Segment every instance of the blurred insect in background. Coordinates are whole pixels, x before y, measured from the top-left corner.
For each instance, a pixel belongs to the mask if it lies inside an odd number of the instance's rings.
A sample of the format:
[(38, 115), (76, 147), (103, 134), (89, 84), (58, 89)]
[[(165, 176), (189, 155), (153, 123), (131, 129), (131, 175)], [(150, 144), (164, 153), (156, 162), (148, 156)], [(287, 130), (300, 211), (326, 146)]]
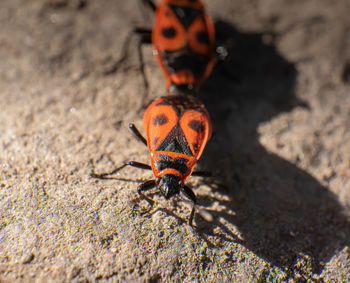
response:
[(206, 11), (203, 3), (199, 0), (161, 0), (157, 7), (152, 0), (140, 0), (146, 5), (155, 13), (155, 21), (153, 30), (137, 27), (132, 30), (128, 35), (122, 48), (121, 56), (116, 65), (117, 66), (128, 57), (128, 49), (132, 35), (136, 33), (140, 36), (137, 47), (140, 64), (140, 70), (143, 76), (146, 97), (148, 94), (148, 82), (145, 75), (143, 55), (141, 50), (142, 44), (153, 44), (154, 52), (165, 77), (168, 94), (185, 93), (193, 94), (211, 73), (217, 59), (224, 59), (227, 52), (225, 48), (221, 46), (216, 48), (215, 41), (215, 29), (212, 20)]
[(214, 25), (210, 17), (206, 12), (203, 3), (199, 0), (162, 0), (156, 10), (155, 22), (152, 34), (152, 40), (158, 62), (162, 69), (166, 79), (166, 85), (171, 93), (179, 90), (184, 91), (188, 91), (197, 90), (200, 85), (210, 74), (214, 66), (216, 57), (215, 50), (215, 32)]
[[(130, 128), (139, 140), (148, 147), (150, 155), (151, 165), (146, 164), (134, 161), (128, 162), (109, 173), (100, 174), (92, 173), (92, 177), (103, 178), (116, 173), (127, 166), (132, 166), (134, 167), (153, 171), (155, 178), (147, 181), (138, 186), (138, 193), (149, 202), (152, 208), (153, 201), (142, 193), (156, 187), (157, 187), (166, 199), (167, 199), (181, 192), (194, 203), (189, 218), (189, 223), (192, 224), (195, 209), (196, 197), (191, 188), (185, 185), (185, 181), (192, 175), (206, 177), (211, 175), (207, 172), (203, 171), (193, 172), (193, 170), (211, 136), (212, 131), (210, 118), (208, 113), (203, 104), (195, 97), (188, 95), (173, 95), (171, 96), (166, 96), (156, 99), (147, 109), (143, 118), (143, 127), (147, 134), (147, 141), (133, 124), (130, 124)], [(198, 207), (197, 209), (204, 218), (211, 218), (207, 215), (203, 215)]]

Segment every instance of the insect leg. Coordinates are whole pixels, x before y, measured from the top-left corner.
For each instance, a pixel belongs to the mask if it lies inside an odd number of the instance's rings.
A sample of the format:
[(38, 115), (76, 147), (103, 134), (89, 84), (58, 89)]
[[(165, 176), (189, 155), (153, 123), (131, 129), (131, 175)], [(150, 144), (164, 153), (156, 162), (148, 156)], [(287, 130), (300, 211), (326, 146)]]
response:
[[(121, 54), (118, 60), (114, 63), (112, 67), (105, 71), (105, 74), (111, 74), (117, 71), (121, 64), (126, 60), (128, 56), (129, 46), (133, 35), (136, 34), (140, 35), (141, 37), (145, 37), (144, 41), (143, 39), (144, 44), (149, 43), (150, 45), (151, 41), (151, 37), (152, 31), (149, 29), (137, 27), (134, 27), (133, 29), (129, 31), (126, 37), (122, 46), (121, 53)], [(150, 38), (148, 41), (146, 39), (147, 37)]]
[(145, 66), (142, 51), (142, 46), (145, 44), (150, 44), (151, 42), (151, 34), (153, 33), (149, 32), (151, 33), (142, 33), (141, 37), (139, 39), (138, 45), (137, 47), (138, 55), (140, 63), (140, 71), (142, 75), (143, 79), (144, 88), (144, 92), (142, 100), (142, 105), (141, 109), (144, 106), (145, 102), (146, 99), (148, 95), (149, 85), (148, 81), (146, 77), (145, 70)]
[(143, 191), (147, 191), (155, 187), (156, 186), (156, 182), (153, 178), (153, 180), (149, 180), (145, 182), (140, 185), (139, 185), (137, 190), (139, 195), (149, 203), (151, 207), (149, 208), (151, 209), (153, 207), (154, 201), (145, 195), (144, 196)]
[(211, 177), (212, 175), (212, 173), (208, 171), (196, 171), (191, 174), (192, 176), (207, 177)]
[(147, 142), (146, 140), (139, 131), (133, 123), (130, 123), (129, 125), (129, 129), (131, 130), (138, 140), (142, 142), (143, 144), (147, 146)]
[(105, 177), (112, 175), (118, 172), (127, 166), (131, 166), (133, 167), (142, 169), (147, 170), (152, 170), (151, 166), (147, 164), (142, 163), (135, 161), (130, 161), (117, 168), (110, 172), (106, 173), (98, 174), (94, 172), (93, 172), (89, 175), (94, 178), (105, 179)]
[(153, 11), (157, 10), (156, 9), (156, 6), (152, 0), (142, 0), (142, 1), (146, 6), (147, 4), (149, 8)]
[(188, 221), (189, 225), (193, 226), (192, 225), (193, 219), (195, 210), (196, 198), (195, 194), (193, 193), (192, 189), (185, 185), (182, 188), (181, 186), (182, 191), (186, 196), (192, 200), (193, 204), (192, 208)]

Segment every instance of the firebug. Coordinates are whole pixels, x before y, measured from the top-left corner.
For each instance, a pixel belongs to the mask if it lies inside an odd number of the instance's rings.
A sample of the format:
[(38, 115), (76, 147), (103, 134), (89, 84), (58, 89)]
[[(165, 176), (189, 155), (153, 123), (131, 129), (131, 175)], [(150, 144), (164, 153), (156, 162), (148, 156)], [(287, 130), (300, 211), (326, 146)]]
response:
[(143, 192), (151, 189), (157, 187), (166, 199), (167, 199), (181, 192), (194, 203), (189, 219), (189, 223), (192, 223), (196, 201), (196, 197), (191, 188), (184, 184), (190, 176), (209, 176), (210, 174), (204, 171), (193, 172), (194, 168), (211, 136), (212, 132), (210, 116), (202, 103), (196, 98), (190, 95), (169, 95), (157, 99), (149, 105), (143, 117), (143, 125), (144, 129), (147, 134), (146, 140), (132, 123), (130, 128), (139, 140), (145, 144), (149, 149), (151, 165), (146, 164), (134, 161), (128, 162), (109, 173), (101, 174), (92, 174), (93, 177), (103, 178), (108, 175), (115, 174), (126, 166), (130, 166), (153, 171), (154, 175), (154, 179), (149, 180), (138, 186), (138, 193), (148, 201), (152, 205), (153, 201), (143, 195)]
[(119, 66), (128, 56), (128, 48), (132, 35), (136, 33), (140, 36), (138, 41), (137, 50), (140, 62), (140, 70), (143, 76), (145, 91), (144, 97), (146, 97), (148, 92), (148, 83), (144, 69), (144, 62), (141, 48), (143, 44), (153, 44), (154, 52), (165, 77), (167, 89), (169, 94), (184, 93), (188, 93), (193, 94), (211, 73), (217, 59), (223, 59), (227, 55), (226, 50), (223, 46), (217, 47), (215, 41), (215, 30), (213, 22), (211, 18), (207, 13), (204, 4), (199, 0), (161, 0), (157, 7), (152, 0), (141, 0), (155, 12), (155, 21), (153, 30), (141, 27), (136, 27), (131, 30), (126, 39), (122, 48), (121, 56), (112, 69), (116, 70)]
[(162, 69), (166, 79), (166, 84), (170, 91), (175, 91), (179, 88), (187, 90), (197, 89), (200, 85), (210, 74), (214, 66), (216, 57), (215, 48), (215, 32), (214, 25), (203, 4), (200, 0), (162, 0), (156, 10), (155, 22), (152, 34), (152, 41), (156, 54), (158, 62)]

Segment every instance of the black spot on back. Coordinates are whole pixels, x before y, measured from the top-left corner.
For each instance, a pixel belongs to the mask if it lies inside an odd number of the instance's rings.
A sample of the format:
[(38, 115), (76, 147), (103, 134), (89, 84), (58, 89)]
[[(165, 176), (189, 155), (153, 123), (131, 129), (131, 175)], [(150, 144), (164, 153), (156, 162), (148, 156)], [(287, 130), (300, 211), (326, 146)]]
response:
[(208, 33), (205, 31), (200, 31), (196, 33), (196, 38), (198, 41), (199, 42), (203, 44), (209, 45), (210, 42), (209, 39)]
[(199, 121), (195, 120), (191, 120), (188, 124), (189, 127), (198, 133), (202, 132), (204, 131), (204, 127), (202, 123)]
[(175, 37), (177, 32), (176, 31), (174, 27), (165, 27), (167, 28), (163, 28), (162, 31), (162, 35), (166, 38), (173, 38)]
[(157, 126), (159, 125), (163, 125), (167, 123), (168, 122), (168, 118), (163, 114), (162, 114), (160, 115), (159, 115), (155, 117), (154, 117), (153, 121), (153, 125)]

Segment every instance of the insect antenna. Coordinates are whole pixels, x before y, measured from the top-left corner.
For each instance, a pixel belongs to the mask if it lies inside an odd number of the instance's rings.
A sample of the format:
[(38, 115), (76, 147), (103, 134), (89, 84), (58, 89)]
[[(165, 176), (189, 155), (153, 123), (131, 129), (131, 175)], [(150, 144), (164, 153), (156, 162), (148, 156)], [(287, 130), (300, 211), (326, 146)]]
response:
[(133, 123), (130, 123), (129, 126), (129, 128), (133, 133), (137, 139), (145, 145), (147, 146), (147, 142), (145, 138), (144, 138), (140, 132)]

